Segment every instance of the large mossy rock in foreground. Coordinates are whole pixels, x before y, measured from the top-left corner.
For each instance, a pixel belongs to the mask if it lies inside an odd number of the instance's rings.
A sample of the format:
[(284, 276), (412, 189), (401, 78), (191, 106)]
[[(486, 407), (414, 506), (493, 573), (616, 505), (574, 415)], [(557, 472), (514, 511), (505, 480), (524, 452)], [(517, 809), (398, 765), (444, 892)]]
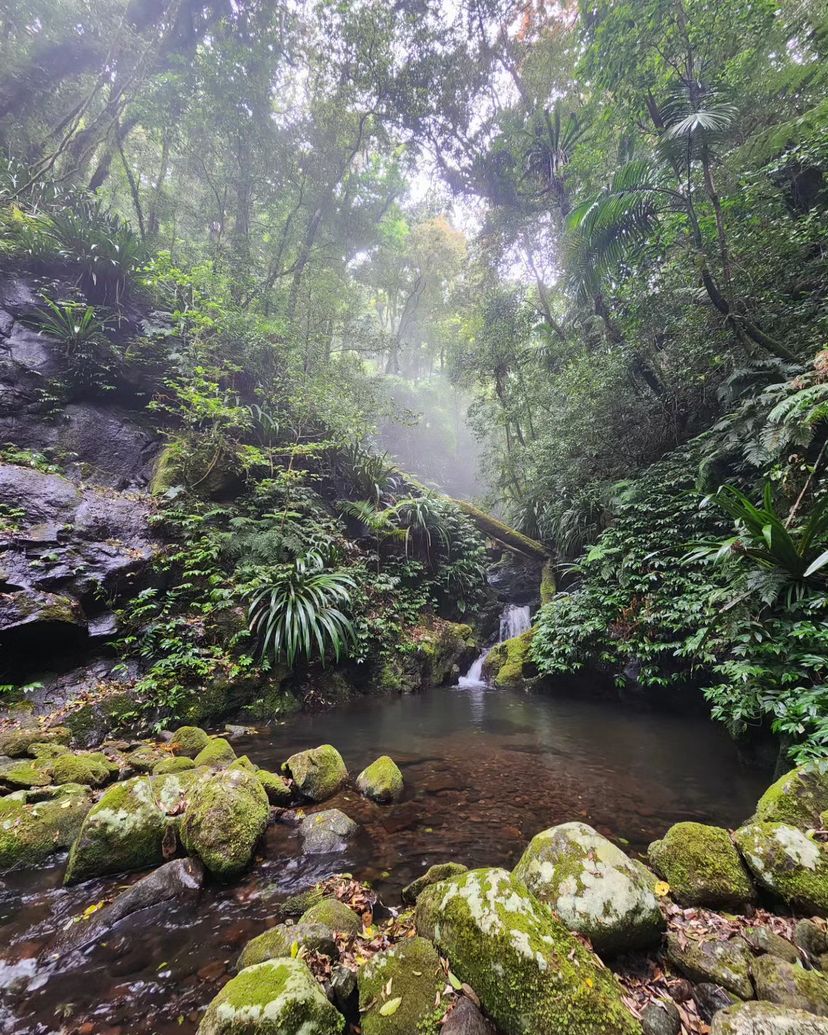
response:
[(661, 840), (653, 842), (648, 848), (648, 858), (651, 866), (669, 883), (672, 897), (683, 907), (701, 906), (716, 909), (737, 910), (755, 898), (755, 890), (726, 829), (693, 822), (680, 822), (671, 827)]
[(736, 1004), (716, 1013), (712, 1021), (711, 1035), (828, 1035), (828, 1020), (800, 1010), (783, 1007), (767, 1002), (749, 1002), (741, 1004)]
[(781, 823), (751, 822), (737, 830), (734, 836), (740, 851), (756, 881), (761, 887), (781, 898), (793, 909), (828, 917), (828, 852), (824, 846), (796, 827)]
[(41, 863), (56, 851), (69, 847), (76, 837), (93, 801), (90, 787), (67, 784), (57, 788), (40, 791), (20, 791), (0, 799), (0, 870), (24, 865), (31, 866)]
[(440, 993), (445, 985), (445, 977), (438, 954), (430, 941), (420, 937), (415, 937), (375, 956), (360, 969), (358, 977), (360, 1018), (363, 1035), (438, 1035), (443, 1010), (439, 1008)]
[(345, 1023), (344, 1018), (327, 1000), (320, 986), (305, 963), (297, 959), (275, 959), (248, 967), (227, 983), (209, 1005), (198, 1029), (198, 1035), (304, 1035), (342, 1035)]
[(243, 871), (251, 861), (256, 845), (266, 828), (270, 812), (268, 797), (262, 785), (253, 773), (242, 768), (218, 772), (200, 780), (193, 788), (180, 830), (182, 842), (187, 851), (197, 856), (211, 873), (222, 878), (229, 878)]
[(756, 819), (765, 822), (779, 822), (804, 829), (817, 829), (821, 827), (820, 813), (828, 809), (828, 762), (811, 762), (793, 770), (783, 776), (768, 788), (757, 803)]
[(332, 797), (348, 779), (347, 769), (340, 753), (331, 745), (325, 745), (294, 754), (288, 759), (283, 768), (289, 773), (300, 794), (313, 801), (320, 802)]
[(589, 937), (597, 952), (609, 954), (648, 947), (657, 943), (664, 928), (664, 921), (645, 868), (635, 863), (621, 850), (586, 824), (572, 821), (544, 831), (534, 837), (513, 871), (516, 878), (559, 915), (569, 929)]
[(397, 801), (402, 796), (404, 785), (402, 773), (392, 758), (383, 754), (357, 776), (357, 786), (361, 793), (371, 799), (380, 803), (387, 803)]
[(505, 1035), (640, 1035), (640, 1026), (624, 1006), (616, 979), (521, 882), (503, 869), (474, 870), (426, 888), (418, 898), (416, 913), (417, 934), (431, 938), (449, 961), (453, 972), (475, 990), (486, 1012)]

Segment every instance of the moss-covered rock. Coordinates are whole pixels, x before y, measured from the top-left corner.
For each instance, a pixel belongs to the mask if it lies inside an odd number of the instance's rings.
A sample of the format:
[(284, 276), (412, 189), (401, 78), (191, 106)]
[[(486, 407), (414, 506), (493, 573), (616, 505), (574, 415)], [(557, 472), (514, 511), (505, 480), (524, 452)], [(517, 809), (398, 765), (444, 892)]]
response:
[(209, 766), (213, 768), (225, 768), (231, 765), (236, 759), (236, 754), (233, 748), (225, 738), (213, 737), (201, 751), (195, 757), (195, 766)]
[(46, 729), (42, 729), (38, 726), (11, 729), (0, 733), (0, 754), (13, 758), (19, 758), (26, 755), (31, 745), (38, 743), (55, 743), (68, 745), (71, 735), (69, 729), (63, 726)]
[(118, 766), (99, 751), (88, 753), (67, 753), (59, 755), (51, 760), (52, 781), (58, 785), (73, 783), (97, 787), (103, 786), (118, 775)]
[(742, 937), (751, 949), (757, 954), (769, 954), (796, 964), (801, 961), (802, 957), (797, 947), (785, 938), (777, 934), (768, 927), (760, 924), (755, 926), (746, 927), (742, 929)]
[(402, 891), (402, 899), (404, 903), (414, 904), (421, 893), (428, 887), (447, 879), (465, 873), (468, 869), (465, 865), (457, 863), (434, 864), (419, 877), (404, 887)]
[(828, 978), (815, 970), (805, 970), (801, 965), (784, 960), (775, 956), (765, 955), (753, 960), (751, 970), (757, 998), (778, 1004), (805, 1010), (811, 1013), (824, 1016), (828, 1015)]
[(295, 957), (298, 951), (318, 952), (337, 960), (339, 953), (332, 930), (326, 926), (318, 923), (300, 923), (298, 924), (279, 924), (248, 942), (240, 955), (236, 966), (237, 970), (271, 959), (283, 957)]
[(651, 865), (669, 884), (672, 897), (684, 907), (702, 906), (714, 909), (737, 910), (755, 898), (755, 890), (727, 831), (721, 828), (693, 822), (680, 822), (671, 827), (661, 840), (655, 841), (649, 846), (648, 858)]
[(438, 955), (432, 943), (418, 936), (402, 942), (393, 948), (379, 953), (361, 967), (358, 974), (360, 1016), (362, 1032), (367, 1035), (437, 1035), (445, 1008), (438, 1005), (445, 980)]
[(709, 982), (721, 986), (741, 999), (753, 998), (753, 988), (750, 975), (751, 956), (746, 944), (742, 940), (722, 941), (712, 938), (695, 939), (681, 937), (671, 931), (667, 940), (667, 956), (673, 965), (693, 982)]
[(500, 689), (521, 689), (526, 679), (537, 676), (537, 670), (530, 658), (530, 649), (535, 629), (531, 629), (521, 635), (506, 640), (494, 646), (487, 655), (483, 665), (483, 677), (490, 684)]
[(286, 780), (280, 776), (266, 770), (257, 769), (255, 775), (264, 788), (271, 804), (282, 807), (289, 805), (292, 799), (292, 791)]
[(257, 768), (247, 755), (239, 756), (227, 767), (231, 770), (236, 769), (243, 769), (249, 772), (256, 772)]
[(828, 853), (823, 845), (796, 827), (780, 823), (752, 822), (737, 830), (734, 836), (739, 849), (757, 884), (766, 890), (778, 896), (795, 909), (828, 917)]
[(69, 748), (65, 745), (60, 743), (40, 742), (29, 745), (27, 752), (29, 757), (39, 760), (49, 760), (69, 752)]
[(198, 1029), (198, 1035), (306, 1035), (342, 1035), (345, 1023), (344, 1018), (328, 1001), (310, 970), (302, 960), (280, 958), (247, 967), (225, 985), (209, 1005)]
[(229, 878), (243, 871), (251, 862), (255, 848), (267, 825), (269, 814), (269, 803), (263, 787), (253, 774), (241, 769), (236, 769), (212, 774), (198, 781), (191, 790), (189, 802), (180, 829), (181, 840), (187, 851), (198, 856), (210, 872), (222, 878)]
[(277, 915), (282, 919), (297, 919), (302, 917), (309, 909), (328, 897), (320, 884), (318, 884), (309, 889), (289, 896), (277, 906)]
[(124, 761), (131, 770), (137, 773), (150, 774), (158, 763), (168, 758), (168, 754), (163, 750), (155, 745), (145, 744), (123, 755)]
[(52, 782), (51, 771), (51, 759), (20, 759), (12, 760), (4, 765), (0, 766), (0, 788), (10, 791), (22, 790), (47, 786)]
[(194, 726), (180, 726), (173, 734), (169, 747), (175, 755), (187, 757), (194, 759), (210, 742), (210, 735), (200, 727)]
[(828, 1035), (828, 1021), (805, 1011), (780, 1006), (766, 1002), (747, 1002), (732, 1005), (716, 1013), (712, 1022), (711, 1035)]
[(155, 764), (152, 770), (153, 775), (160, 775), (185, 771), (196, 768), (194, 760), (188, 756), (180, 755), (165, 758)]
[(371, 799), (380, 803), (396, 802), (402, 796), (404, 785), (402, 773), (392, 758), (386, 754), (378, 758), (361, 772), (357, 778), (357, 786), (361, 793)]
[(351, 936), (356, 936), (362, 929), (362, 922), (357, 913), (344, 903), (333, 897), (327, 897), (309, 907), (300, 918), (299, 923), (305, 925), (319, 925), (332, 932), (339, 932)]
[(555, 910), (569, 929), (589, 937), (597, 952), (609, 954), (648, 947), (659, 942), (664, 923), (657, 899), (643, 873), (624, 852), (583, 822), (571, 822), (544, 831), (533, 838), (514, 870), (514, 877), (521, 881), (542, 901)]
[(307, 855), (318, 855), (344, 851), (359, 830), (358, 825), (339, 809), (328, 809), (307, 816), (302, 820), (300, 828), (303, 852)]
[(0, 870), (22, 865), (38, 865), (55, 852), (68, 847), (75, 839), (92, 804), (90, 787), (70, 784), (48, 791), (20, 791), (0, 799)]
[(821, 813), (828, 808), (828, 764), (825, 760), (806, 764), (787, 773), (767, 789), (757, 804), (756, 819), (760, 821), (785, 823), (802, 829), (819, 828)]
[(417, 628), (415, 635), (415, 667), (412, 674), (416, 683), (415, 689), (443, 686), (454, 680), (461, 668), (478, 650), (477, 644), (472, 627), (466, 624), (434, 619), (427, 627)]
[(556, 593), (557, 589), (554, 568), (554, 562), (550, 559), (543, 564), (539, 593), (541, 605), (544, 605), (550, 602)]
[(299, 793), (304, 797), (317, 802), (321, 802), (332, 796), (344, 785), (348, 778), (347, 769), (340, 753), (332, 745), (326, 744), (318, 747), (297, 753), (291, 756), (282, 768), (290, 774)]
[(447, 956), (453, 972), (475, 990), (486, 1012), (505, 1035), (638, 1035), (641, 1027), (624, 1006), (618, 982), (566, 928), (560, 920), (526, 889), (525, 885), (503, 869), (473, 870), (427, 888), (418, 898), (416, 915), (417, 933), (428, 937), (429, 930), (440, 952)]

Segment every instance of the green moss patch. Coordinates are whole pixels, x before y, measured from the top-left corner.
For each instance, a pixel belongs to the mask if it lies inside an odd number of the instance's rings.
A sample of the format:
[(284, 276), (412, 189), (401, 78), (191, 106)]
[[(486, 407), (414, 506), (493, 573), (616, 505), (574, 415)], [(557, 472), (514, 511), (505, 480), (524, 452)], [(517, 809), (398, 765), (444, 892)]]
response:
[(755, 890), (727, 831), (721, 828), (692, 822), (681, 822), (671, 827), (662, 839), (651, 844), (648, 851), (649, 864), (669, 883), (672, 897), (684, 907), (699, 906), (732, 910), (739, 909), (755, 899)]
[(375, 956), (360, 969), (358, 979), (361, 1024), (364, 1035), (437, 1035), (445, 1009), (440, 1003), (440, 994), (445, 984), (445, 976), (442, 970), (439, 957), (432, 943), (421, 937), (415, 937)]

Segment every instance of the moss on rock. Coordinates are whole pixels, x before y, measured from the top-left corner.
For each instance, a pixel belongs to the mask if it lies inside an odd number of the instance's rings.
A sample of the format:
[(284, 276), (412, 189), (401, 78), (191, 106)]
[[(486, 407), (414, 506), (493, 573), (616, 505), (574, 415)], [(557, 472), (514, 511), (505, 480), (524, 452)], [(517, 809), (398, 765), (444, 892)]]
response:
[(713, 1017), (711, 1035), (828, 1035), (828, 1020), (800, 1010), (783, 1007), (767, 1002), (747, 1002), (735, 1004), (717, 1012)]
[(153, 775), (160, 775), (185, 771), (194, 769), (196, 766), (193, 758), (183, 755), (165, 758), (156, 763), (152, 770)]
[(209, 766), (213, 768), (224, 768), (230, 766), (236, 759), (236, 754), (233, 748), (225, 738), (213, 737), (201, 751), (195, 757), (195, 766)]
[(457, 863), (443, 863), (430, 866), (426, 872), (404, 887), (402, 891), (402, 901), (413, 905), (419, 896), (426, 888), (449, 878), (467, 872), (467, 866)]
[(820, 814), (828, 808), (828, 763), (824, 761), (812, 762), (797, 768), (784, 775), (767, 789), (757, 804), (756, 819), (765, 822), (780, 822), (804, 829), (820, 827)]
[(53, 759), (69, 752), (69, 748), (65, 745), (60, 743), (40, 742), (29, 745), (27, 753), (30, 757), (39, 760), (44, 760)]
[(454, 973), (474, 989), (486, 1012), (505, 1035), (640, 1035), (640, 1026), (622, 1002), (622, 992), (614, 977), (521, 882), (503, 869), (474, 870), (426, 888), (417, 901), (416, 919), (418, 935), (432, 931), (435, 944), (448, 958)]
[(0, 799), (0, 870), (22, 865), (38, 865), (55, 852), (68, 847), (76, 838), (84, 818), (92, 805), (92, 795), (89, 787), (68, 784), (54, 790), (34, 792), (20, 791)]
[(320, 925), (332, 932), (340, 932), (350, 936), (356, 936), (362, 929), (362, 922), (357, 913), (344, 903), (333, 897), (323, 899), (306, 910), (300, 918), (299, 923), (305, 925)]
[(535, 629), (529, 629), (524, 633), (495, 645), (488, 653), (483, 665), (483, 675), (486, 681), (500, 689), (520, 689), (527, 678), (531, 678), (537, 675), (537, 671), (530, 657), (530, 650)]
[(24, 759), (10, 761), (11, 762), (0, 768), (0, 786), (13, 791), (47, 786), (52, 782), (51, 773), (51, 759), (32, 760)]
[(146, 774), (151, 773), (158, 762), (164, 760), (168, 757), (167, 753), (155, 745), (151, 744), (145, 744), (125, 754), (124, 760), (132, 771)]
[(753, 998), (753, 988), (750, 975), (751, 954), (743, 940), (722, 941), (714, 938), (689, 939), (671, 932), (667, 940), (667, 954), (670, 961), (693, 982), (707, 982), (721, 986), (741, 999)]
[(282, 807), (289, 805), (292, 799), (292, 791), (287, 781), (280, 776), (266, 770), (258, 769), (255, 773), (256, 777), (263, 786), (271, 804)]
[[(445, 980), (439, 957), (432, 943), (420, 936), (402, 942), (393, 948), (379, 953), (361, 967), (358, 974), (359, 1000), (361, 1025), (364, 1035), (437, 1035), (445, 1008), (438, 1005)], [(395, 1010), (384, 1015), (382, 1011), (398, 1000)]]
[(50, 761), (53, 782), (58, 785), (74, 783), (96, 787), (102, 786), (118, 775), (118, 766), (99, 751), (88, 753), (63, 753)]
[(828, 917), (828, 854), (824, 846), (798, 828), (783, 823), (751, 822), (740, 828), (734, 835), (738, 848), (759, 886), (783, 899), (791, 908)]
[(669, 883), (672, 895), (683, 907), (700, 906), (711, 908), (738, 909), (755, 899), (755, 890), (727, 831), (721, 828), (693, 822), (681, 822), (672, 826), (661, 840), (653, 842), (648, 848), (648, 859), (653, 868)]
[(813, 1014), (828, 1015), (828, 978), (816, 971), (806, 970), (797, 963), (792, 963), (769, 954), (753, 960), (751, 970), (757, 998), (789, 1007), (805, 1010)]
[(402, 796), (404, 785), (402, 773), (392, 758), (386, 754), (378, 758), (361, 772), (357, 778), (357, 786), (361, 793), (371, 799), (380, 803), (396, 802)]
[(207, 746), (211, 739), (209, 734), (198, 726), (180, 726), (173, 734), (170, 743), (170, 747), (174, 755), (188, 757), (194, 759)]
[(313, 801), (320, 802), (334, 795), (348, 779), (347, 769), (340, 753), (332, 745), (326, 744), (318, 747), (297, 753), (291, 756), (283, 767), (291, 776), (300, 794)]
[(236, 966), (237, 970), (271, 959), (283, 957), (294, 957), (299, 950), (317, 952), (337, 960), (339, 953), (332, 931), (327, 927), (318, 923), (300, 923), (298, 924), (279, 924), (248, 942), (240, 955)]
[(44, 730), (39, 727), (26, 727), (13, 729), (0, 733), (0, 755), (5, 755), (12, 758), (19, 758), (25, 756), (32, 744), (54, 743), (68, 745), (71, 735), (68, 728), (62, 726)]

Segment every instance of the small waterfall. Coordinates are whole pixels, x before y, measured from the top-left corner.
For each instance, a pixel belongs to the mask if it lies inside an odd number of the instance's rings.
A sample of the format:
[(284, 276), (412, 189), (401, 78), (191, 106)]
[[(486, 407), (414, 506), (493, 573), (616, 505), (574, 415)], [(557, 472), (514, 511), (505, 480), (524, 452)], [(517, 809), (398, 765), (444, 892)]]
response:
[[(520, 606), (508, 604), (500, 616), (499, 636), (498, 643), (522, 634), (531, 627), (530, 606)], [(481, 688), (487, 685), (482, 676), (482, 671), (485, 660), (492, 647), (489, 647), (476, 659), (465, 676), (459, 677), (458, 686), (464, 688)]]

